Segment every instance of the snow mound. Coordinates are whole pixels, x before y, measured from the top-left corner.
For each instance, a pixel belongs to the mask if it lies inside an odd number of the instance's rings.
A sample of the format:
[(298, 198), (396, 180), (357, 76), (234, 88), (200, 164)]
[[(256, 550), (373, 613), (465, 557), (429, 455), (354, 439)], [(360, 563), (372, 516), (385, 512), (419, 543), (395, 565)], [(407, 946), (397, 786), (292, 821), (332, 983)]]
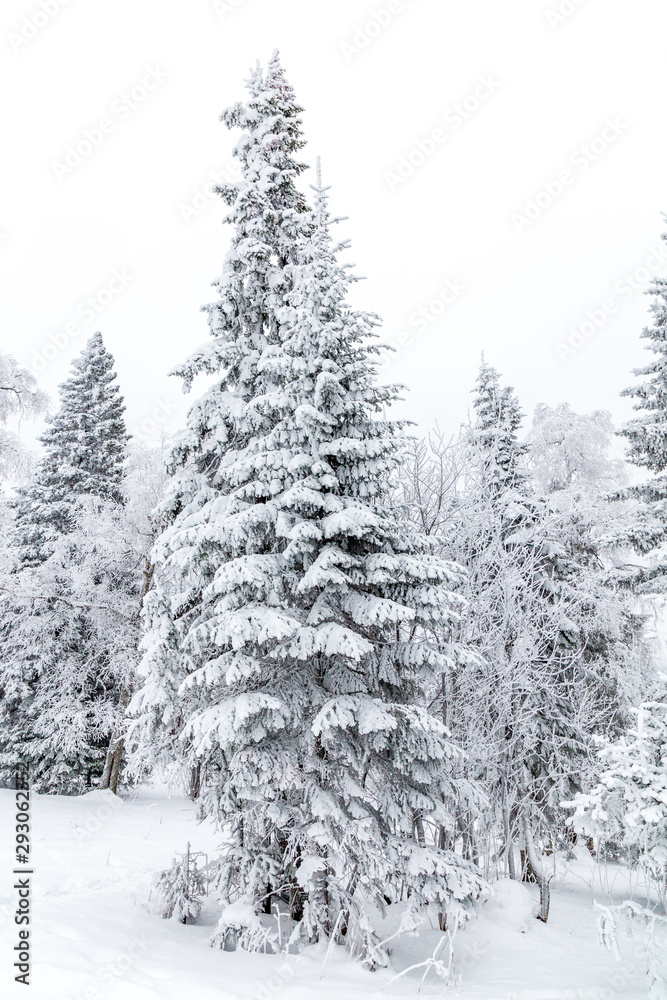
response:
[(239, 900), (227, 905), (222, 912), (219, 922), (219, 926), (256, 929), (260, 927), (260, 921), (254, 909), (253, 905), (243, 900)]
[(491, 896), (487, 904), (487, 915), (494, 917), (506, 925), (522, 932), (526, 931), (536, 917), (538, 910), (535, 900), (525, 885), (510, 879), (503, 879), (493, 884)]

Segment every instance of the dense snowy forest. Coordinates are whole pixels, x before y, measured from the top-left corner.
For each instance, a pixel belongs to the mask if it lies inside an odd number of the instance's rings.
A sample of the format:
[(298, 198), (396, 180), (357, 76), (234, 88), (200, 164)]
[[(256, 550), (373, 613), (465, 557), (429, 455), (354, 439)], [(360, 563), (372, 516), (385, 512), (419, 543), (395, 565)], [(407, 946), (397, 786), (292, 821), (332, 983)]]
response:
[[(155, 876), (153, 902), (164, 917), (195, 924), (211, 892), (219, 902), (210, 945), (226, 951), (302, 954), (312, 946), (344, 948), (362, 968), (385, 976), (396, 944), (380, 928), (400, 908), (395, 940), (430, 929), (444, 945), (419, 967), (448, 981), (453, 935), (485, 914), (497, 886), (524, 883), (535, 896), (533, 918), (548, 926), (557, 866), (584, 854), (594, 866), (613, 862), (635, 877), (626, 900), (600, 910), (603, 943), (613, 950), (626, 915), (646, 941), (646, 988), (654, 998), (667, 996), (663, 948), (667, 922), (667, 673), (663, 606), (667, 576), (667, 277), (652, 281), (647, 366), (627, 376), (636, 417), (616, 430), (608, 412), (576, 413), (566, 402), (526, 416), (490, 340), (480, 364), (467, 423), (426, 434), (392, 415), (392, 405), (409, 390), (382, 382), (383, 343), (379, 316), (356, 308), (358, 274), (344, 261), (347, 244), (330, 209), (325, 167), (307, 161), (299, 103), (276, 54), (248, 80), (246, 98), (222, 113), (224, 125), (238, 133), (239, 179), (219, 184), (231, 237), (207, 316), (211, 338), (171, 374), (196, 395), (183, 430), (157, 448), (137, 445), (125, 420), (123, 393), (102, 333), (96, 333), (73, 362), (57, 402), (48, 400), (33, 375), (7, 354), (0, 359), (0, 472), (3, 476), (0, 626), (0, 783), (5, 790), (29, 786), (35, 797), (84, 796), (99, 789), (126, 801), (152, 782), (190, 798), (199, 820), (215, 829), (216, 851), (205, 856), (184, 839), (176, 859)], [(9, 427), (48, 416), (36, 457)], [(316, 166), (313, 187), (301, 176)]]

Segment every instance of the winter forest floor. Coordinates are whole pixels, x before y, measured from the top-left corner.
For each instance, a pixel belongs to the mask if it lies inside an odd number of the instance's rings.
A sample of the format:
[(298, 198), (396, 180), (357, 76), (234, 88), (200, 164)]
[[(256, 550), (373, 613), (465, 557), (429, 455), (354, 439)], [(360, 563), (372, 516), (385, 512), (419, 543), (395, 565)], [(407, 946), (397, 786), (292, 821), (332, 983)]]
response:
[[(213, 896), (195, 926), (162, 919), (155, 911), (154, 876), (191, 842), (192, 849), (213, 855), (219, 839), (211, 824), (196, 824), (193, 804), (186, 798), (169, 796), (161, 787), (143, 787), (122, 799), (98, 790), (82, 797), (32, 796), (33, 891), (32, 906), (32, 983), (28, 992), (13, 981), (14, 911), (17, 897), (11, 881), (15, 792), (0, 789), (0, 819), (3, 880), (0, 889), (1, 964), (0, 997), (28, 996), (31, 1000), (258, 1000), (355, 1000), (372, 996), (450, 996), (470, 1000), (613, 1000), (634, 1000), (646, 997), (638, 942), (623, 938), (623, 961), (619, 962), (598, 944), (594, 900), (604, 903), (628, 898), (628, 874), (616, 865), (597, 868), (584, 850), (573, 863), (562, 862), (554, 878), (550, 919), (547, 927), (533, 918), (531, 911), (537, 895), (532, 888), (503, 881), (477, 917), (455, 936), (456, 983), (448, 988), (430, 971), (418, 995), (423, 968), (386, 986), (395, 974), (431, 955), (442, 936), (432, 928), (392, 942), (392, 969), (371, 973), (350, 962), (342, 948), (328, 956), (321, 945), (289, 957), (223, 952), (206, 944), (220, 909)], [(387, 937), (396, 926), (397, 914), (387, 916)]]

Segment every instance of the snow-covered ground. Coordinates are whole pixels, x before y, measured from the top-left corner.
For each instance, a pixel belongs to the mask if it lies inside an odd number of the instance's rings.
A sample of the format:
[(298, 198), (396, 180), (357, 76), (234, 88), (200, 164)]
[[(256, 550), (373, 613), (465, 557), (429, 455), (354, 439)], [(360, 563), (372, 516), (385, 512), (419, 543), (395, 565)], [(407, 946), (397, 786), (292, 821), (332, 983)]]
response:
[[(300, 957), (221, 952), (206, 944), (220, 908), (212, 897), (196, 926), (163, 919), (155, 911), (154, 876), (191, 842), (192, 850), (212, 854), (219, 839), (210, 823), (196, 824), (194, 806), (187, 798), (171, 797), (160, 787), (144, 787), (122, 800), (99, 790), (81, 797), (32, 796), (33, 887), (31, 948), (34, 955), (30, 991), (13, 981), (13, 946), (18, 942), (13, 915), (16, 903), (12, 867), (15, 792), (0, 789), (0, 820), (3, 881), (0, 887), (1, 939), (0, 979), (2, 999), (27, 996), (32, 1000), (275, 1000), (355, 1000), (372, 996), (417, 996), (423, 967), (388, 985), (396, 974), (431, 955), (443, 936), (435, 929), (423, 929), (417, 938), (399, 937), (392, 942), (392, 969), (371, 973), (350, 962), (343, 949), (308, 948)], [(584, 851), (577, 860), (556, 874), (549, 925), (545, 926), (532, 917), (535, 895), (525, 886), (503, 881), (477, 918), (455, 936), (456, 984), (448, 988), (430, 971), (418, 995), (453, 995), (465, 1000), (614, 1000), (638, 1000), (646, 997), (638, 943), (625, 939), (622, 963), (598, 945), (594, 901), (622, 900), (628, 893), (626, 872), (613, 866), (597, 872)], [(398, 919), (390, 913), (385, 924), (389, 935)]]

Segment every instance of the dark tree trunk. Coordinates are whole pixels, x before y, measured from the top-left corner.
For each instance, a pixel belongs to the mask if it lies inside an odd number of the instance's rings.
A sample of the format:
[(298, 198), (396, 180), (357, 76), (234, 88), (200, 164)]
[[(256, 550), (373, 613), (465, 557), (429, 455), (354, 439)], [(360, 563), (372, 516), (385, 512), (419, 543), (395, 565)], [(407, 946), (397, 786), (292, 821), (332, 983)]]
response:
[[(110, 742), (107, 752), (104, 768), (100, 784), (100, 789), (108, 789), (117, 794), (124, 750), (124, 737), (125, 727), (123, 726)], [(125, 711), (130, 702), (131, 692), (127, 689), (123, 689), (120, 700), (120, 707)]]
[(201, 763), (199, 760), (196, 765), (191, 768), (190, 777), (189, 796), (193, 801), (200, 797), (201, 789)]
[(528, 817), (524, 815), (523, 820), (526, 866), (526, 871), (530, 870), (532, 877), (522, 879), (526, 881), (532, 881), (538, 884), (540, 888), (540, 911), (537, 918), (546, 924), (548, 920), (550, 905), (550, 892), (549, 879), (539, 858), (538, 858), (534, 840)]

